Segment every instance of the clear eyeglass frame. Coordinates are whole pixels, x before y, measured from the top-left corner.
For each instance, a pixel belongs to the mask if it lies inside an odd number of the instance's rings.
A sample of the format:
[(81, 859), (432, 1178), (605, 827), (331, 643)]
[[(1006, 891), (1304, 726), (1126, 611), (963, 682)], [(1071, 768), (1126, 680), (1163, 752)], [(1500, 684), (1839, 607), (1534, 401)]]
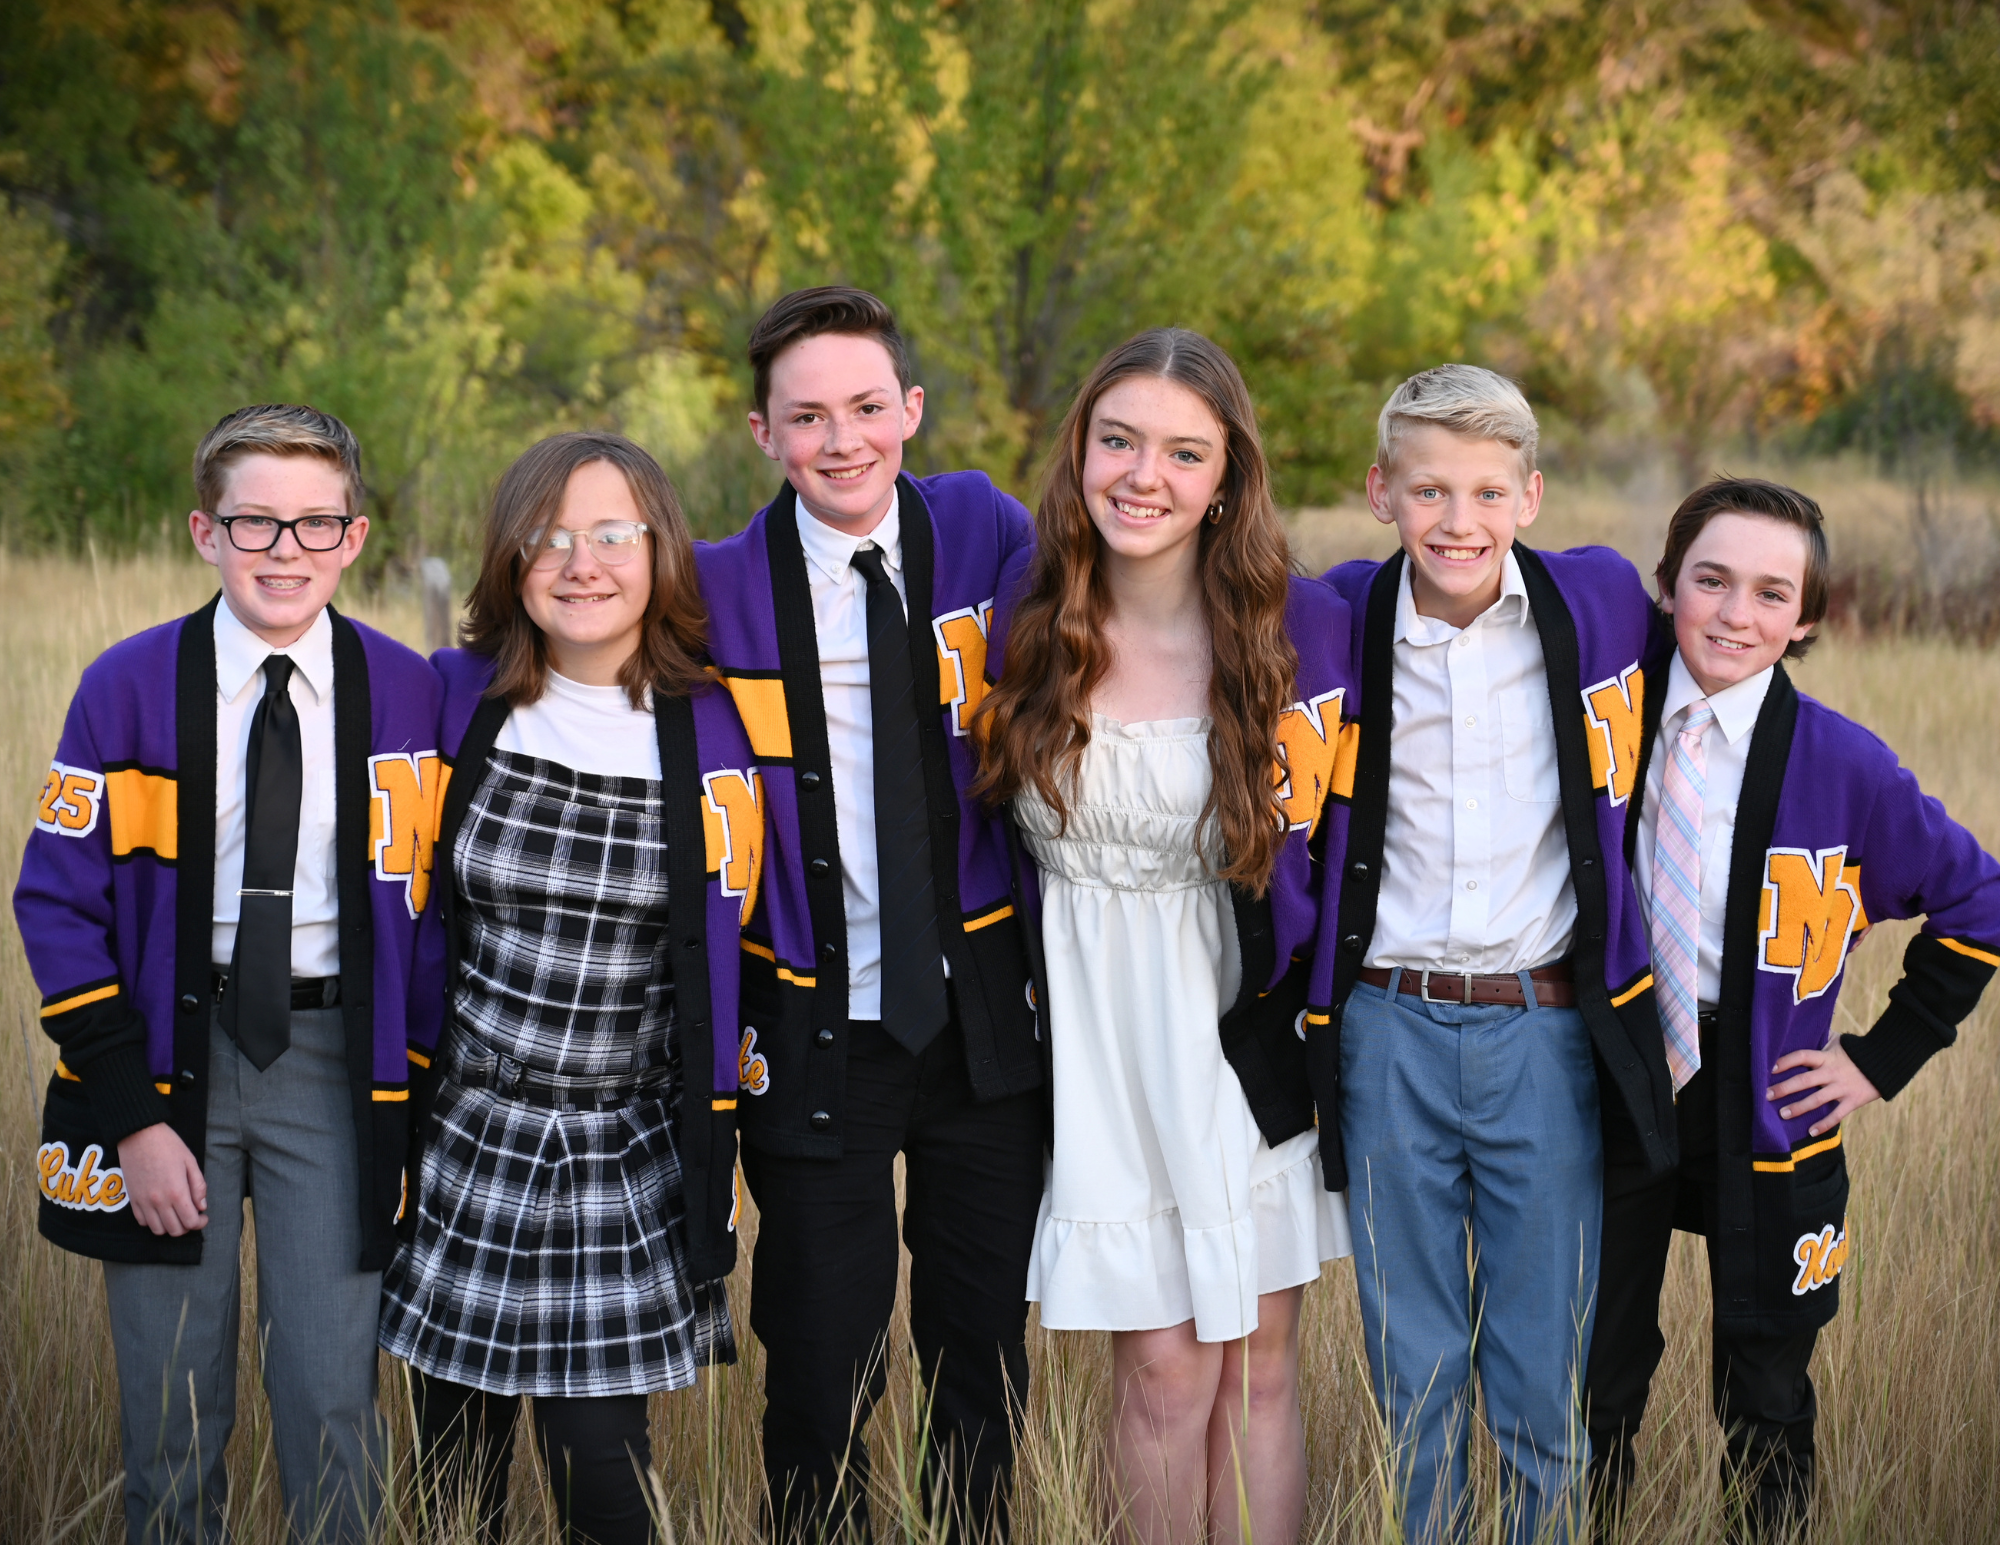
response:
[(290, 531), (301, 549), (311, 552), (328, 552), (340, 547), (355, 516), (312, 515), (285, 520), (259, 515), (211, 516), (210, 520), (224, 529), (232, 546), (241, 552), (260, 553), (272, 550), (286, 531)]
[(576, 540), (587, 539), (592, 553), (599, 562), (614, 567), (623, 565), (638, 553), (650, 531), (643, 523), (619, 520), (597, 522), (585, 532), (556, 527), (521, 545), (520, 552), (523, 560), (534, 570), (553, 570), (568, 562)]

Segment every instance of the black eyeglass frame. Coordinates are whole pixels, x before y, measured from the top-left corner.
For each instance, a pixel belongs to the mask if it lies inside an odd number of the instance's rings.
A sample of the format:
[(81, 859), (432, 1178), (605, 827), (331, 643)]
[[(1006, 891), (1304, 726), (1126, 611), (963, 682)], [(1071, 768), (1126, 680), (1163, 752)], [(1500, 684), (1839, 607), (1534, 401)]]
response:
[[(248, 553), (261, 553), (273, 550), (286, 532), (290, 532), (300, 549), (307, 552), (328, 552), (338, 550), (351, 526), (358, 517), (346, 515), (315, 515), (286, 520), (259, 515), (222, 516), (210, 513), (209, 519), (223, 528), (233, 548)], [(266, 521), (276, 528), (270, 542), (260, 547), (246, 546), (238, 537), (234, 528), (237, 522), (247, 520)], [(315, 547), (304, 540), (297, 528), (309, 521), (338, 521), (340, 529), (335, 541), (324, 547)]]

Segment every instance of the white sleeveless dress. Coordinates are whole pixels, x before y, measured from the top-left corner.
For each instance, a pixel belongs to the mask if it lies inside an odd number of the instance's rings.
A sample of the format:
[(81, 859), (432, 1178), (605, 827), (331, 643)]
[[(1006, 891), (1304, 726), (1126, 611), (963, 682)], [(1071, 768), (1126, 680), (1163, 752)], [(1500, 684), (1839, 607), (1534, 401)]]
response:
[(1029, 1267), (1028, 1294), (1047, 1329), (1143, 1330), (1194, 1322), (1199, 1341), (1237, 1340), (1257, 1328), (1257, 1296), (1318, 1279), (1322, 1261), (1352, 1254), (1343, 1197), (1323, 1188), (1316, 1130), (1269, 1147), (1219, 1046), (1218, 1019), (1239, 990), (1240, 962), (1228, 885), (1214, 879), (1197, 848), (1197, 821), (1210, 784), (1206, 718), (1124, 724), (1097, 714), (1062, 834), (1054, 811), (1029, 790), (1015, 801), (1016, 816), (1041, 870), (1055, 1105), (1054, 1151)]

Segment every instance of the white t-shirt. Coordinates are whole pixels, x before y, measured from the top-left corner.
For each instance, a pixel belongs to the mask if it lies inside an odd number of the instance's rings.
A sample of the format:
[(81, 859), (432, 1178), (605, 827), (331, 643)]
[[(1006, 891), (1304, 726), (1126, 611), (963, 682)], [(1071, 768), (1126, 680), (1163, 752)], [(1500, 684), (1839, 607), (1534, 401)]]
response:
[(661, 776), (657, 736), (649, 689), (643, 709), (634, 709), (624, 687), (584, 685), (550, 670), (542, 698), (512, 710), (495, 740), (496, 749), (537, 758), (581, 773), (658, 780)]

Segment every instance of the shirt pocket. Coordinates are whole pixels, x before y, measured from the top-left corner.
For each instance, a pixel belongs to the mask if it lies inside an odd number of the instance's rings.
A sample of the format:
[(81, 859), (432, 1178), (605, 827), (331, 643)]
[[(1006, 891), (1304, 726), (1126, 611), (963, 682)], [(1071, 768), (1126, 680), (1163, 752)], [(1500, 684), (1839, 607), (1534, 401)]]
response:
[(1546, 692), (1511, 687), (1498, 693), (1501, 728), (1501, 755), (1504, 783), (1508, 796), (1517, 802), (1540, 805), (1559, 804), (1561, 797), (1550, 703)]

